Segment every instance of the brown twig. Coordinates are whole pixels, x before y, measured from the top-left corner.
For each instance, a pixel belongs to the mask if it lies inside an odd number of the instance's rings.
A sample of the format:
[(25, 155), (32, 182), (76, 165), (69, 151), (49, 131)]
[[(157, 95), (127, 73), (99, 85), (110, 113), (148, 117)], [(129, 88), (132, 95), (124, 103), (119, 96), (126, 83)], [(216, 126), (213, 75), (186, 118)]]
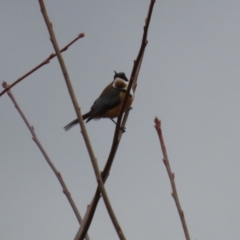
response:
[[(124, 110), (127, 100), (129, 94), (132, 87), (135, 92), (137, 82), (137, 78), (139, 73), (144, 53), (145, 48), (147, 44), (147, 35), (151, 17), (155, 1), (156, 0), (151, 0), (150, 3), (147, 17), (145, 22), (143, 34), (142, 41), (139, 52), (137, 58), (134, 62), (134, 64), (131, 75), (130, 80), (127, 91), (121, 110), (120, 114), (118, 118), (116, 126), (112, 145), (108, 159), (102, 173), (102, 177), (104, 184), (107, 179), (116, 153), (121, 139), (122, 133), (120, 129), (121, 124), (121, 128), (125, 126), (128, 116), (129, 110), (124, 114), (123, 121), (122, 118)], [(83, 222), (75, 236), (74, 240), (83, 240), (87, 232), (90, 225), (96, 209), (98, 202), (100, 198), (100, 191), (97, 187), (95, 194), (91, 203), (84, 217)]]
[[(25, 74), (21, 77), (16, 80), (0, 93), (0, 97), (1, 96), (25, 78), (34, 72), (38, 69), (46, 64), (48, 64), (52, 58), (56, 57), (56, 53), (51, 53), (53, 54), (50, 54), (48, 58), (47, 58), (42, 62), (31, 70)], [(84, 37), (84, 33), (80, 33), (79, 35), (68, 44), (59, 51), (63, 52), (66, 51), (68, 48), (70, 46), (79, 39)]]
[[(63, 192), (67, 198), (80, 225), (82, 222), (82, 218), (78, 210), (74, 201), (71, 196), (71, 194), (68, 189), (60, 173), (55, 166), (46, 152), (44, 148), (41, 143), (36, 134), (33, 125), (32, 127), (21, 109), (13, 95), (9, 89), (7, 92), (7, 93), (24, 122), (32, 135), (32, 138), (40, 150), (48, 164), (56, 176), (61, 186), (62, 186)], [(8, 89), (8, 84), (5, 82), (3, 82), (2, 85), (4, 89)], [(89, 240), (89, 238), (87, 234), (85, 240)]]
[(93, 167), (97, 182), (103, 197), (104, 202), (110, 217), (118, 235), (120, 239), (125, 240), (125, 237), (118, 222), (110, 203), (102, 180), (97, 161), (92, 148), (85, 126), (74, 92), (71, 83), (66, 67), (58, 46), (52, 26), (52, 25), (48, 17), (45, 6), (43, 0), (39, 0), (39, 2), (42, 14), (49, 32), (51, 41), (57, 55), (62, 71), (66, 83), (69, 91), (70, 96), (76, 112), (80, 125), (82, 133), (90, 158)]
[(164, 141), (161, 126), (161, 121), (156, 117), (154, 121), (155, 123), (155, 128), (157, 132), (159, 139), (163, 155), (163, 161), (167, 171), (170, 181), (172, 189), (172, 196), (174, 200), (179, 214), (183, 229), (185, 234), (186, 240), (190, 240), (190, 238), (187, 226), (185, 219), (184, 213), (181, 207), (177, 192), (177, 191), (175, 183), (175, 176), (174, 174), (171, 170), (170, 164), (168, 159), (167, 152)]

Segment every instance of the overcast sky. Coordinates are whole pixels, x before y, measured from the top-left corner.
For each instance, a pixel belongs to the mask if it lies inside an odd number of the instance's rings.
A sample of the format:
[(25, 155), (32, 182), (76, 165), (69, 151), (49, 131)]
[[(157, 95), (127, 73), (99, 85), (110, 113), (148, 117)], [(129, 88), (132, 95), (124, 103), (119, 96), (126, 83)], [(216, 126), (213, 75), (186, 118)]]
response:
[[(184, 235), (173, 199), (169, 182), (153, 121), (156, 115), (162, 120), (163, 132), (172, 169), (175, 173), (177, 188), (192, 240), (240, 240), (240, 112), (240, 2), (236, 0), (157, 0), (154, 8), (148, 35), (148, 43), (139, 76), (136, 94), (123, 137), (106, 185), (111, 203), (127, 239), (134, 240), (156, 239), (171, 240), (185, 240)], [(46, 5), (59, 45), (63, 47), (83, 31), (86, 35), (69, 48), (63, 55), (82, 113), (87, 112), (104, 87), (111, 82), (115, 71), (124, 71), (129, 78), (140, 45), (143, 28), (149, 5), (149, 0), (113, 1), (47, 0)], [(6, 93), (0, 100), (0, 235), (0, 239), (41, 240), (60, 240), (73, 239), (79, 226), (74, 214), (56, 178), (33, 141), (29, 132)], [(62, 127), (76, 117), (57, 59), (51, 62), (14, 87), (12, 91), (19, 104), (33, 126), (47, 152), (62, 175), (82, 215), (93, 196), (97, 185), (91, 164), (78, 125), (66, 133)], [(1, 42), (0, 47), (0, 80), (11, 83), (49, 56), (53, 49), (46, 26), (41, 13), (38, 1), (26, 1), (1, 0), (0, 15)], [(105, 119), (97, 121), (91, 121), (86, 125), (100, 168), (104, 166), (110, 150), (115, 126), (111, 121)], [(91, 239), (104, 240), (118, 239), (102, 200), (100, 200), (89, 234)]]

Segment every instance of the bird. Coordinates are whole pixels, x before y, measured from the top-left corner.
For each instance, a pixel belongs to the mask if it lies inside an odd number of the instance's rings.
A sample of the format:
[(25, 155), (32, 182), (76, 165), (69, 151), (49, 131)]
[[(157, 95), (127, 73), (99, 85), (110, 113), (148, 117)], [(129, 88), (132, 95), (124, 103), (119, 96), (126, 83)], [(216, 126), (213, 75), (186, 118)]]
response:
[[(119, 116), (122, 104), (128, 87), (129, 81), (126, 76), (124, 72), (119, 72), (118, 74), (115, 70), (114, 72), (114, 77), (112, 82), (108, 85), (105, 88), (100, 95), (94, 102), (90, 109), (91, 110), (83, 115), (82, 116), (83, 120), (87, 119), (86, 120), (86, 123), (93, 119), (107, 118), (111, 119), (116, 125), (116, 122), (112, 119)], [(134, 93), (132, 89), (131, 89), (128, 97), (126, 105), (124, 111), (128, 110), (131, 106), (132, 103), (134, 99)], [(75, 119), (69, 123), (64, 127), (65, 131), (67, 131), (71, 128), (79, 123), (78, 119)]]

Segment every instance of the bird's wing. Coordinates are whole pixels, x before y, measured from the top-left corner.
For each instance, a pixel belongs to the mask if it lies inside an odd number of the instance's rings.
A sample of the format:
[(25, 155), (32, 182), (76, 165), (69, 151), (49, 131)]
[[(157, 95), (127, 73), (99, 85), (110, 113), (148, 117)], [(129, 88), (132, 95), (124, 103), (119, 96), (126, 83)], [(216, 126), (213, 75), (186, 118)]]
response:
[(101, 94), (99, 98), (95, 100), (94, 104), (92, 106), (90, 111), (90, 115), (89, 120), (94, 118), (100, 116), (106, 111), (118, 105), (121, 101), (119, 93), (119, 91), (113, 88), (112, 90), (108, 92), (107, 96), (105, 96), (104, 92)]

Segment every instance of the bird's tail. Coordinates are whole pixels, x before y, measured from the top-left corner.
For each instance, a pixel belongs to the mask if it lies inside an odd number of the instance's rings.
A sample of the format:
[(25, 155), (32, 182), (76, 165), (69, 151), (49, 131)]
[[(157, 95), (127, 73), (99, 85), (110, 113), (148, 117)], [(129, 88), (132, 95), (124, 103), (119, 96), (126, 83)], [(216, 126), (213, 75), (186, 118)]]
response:
[(65, 126), (64, 125), (64, 130), (67, 131), (71, 128), (77, 124), (78, 124), (78, 119), (76, 119), (74, 120)]
[[(74, 126), (78, 124), (79, 123), (78, 119), (76, 119), (74, 120), (65, 126), (64, 125), (64, 130), (67, 131), (73, 127)], [(89, 117), (89, 115), (91, 114), (87, 113), (83, 115), (82, 116), (83, 120), (84, 120)]]

